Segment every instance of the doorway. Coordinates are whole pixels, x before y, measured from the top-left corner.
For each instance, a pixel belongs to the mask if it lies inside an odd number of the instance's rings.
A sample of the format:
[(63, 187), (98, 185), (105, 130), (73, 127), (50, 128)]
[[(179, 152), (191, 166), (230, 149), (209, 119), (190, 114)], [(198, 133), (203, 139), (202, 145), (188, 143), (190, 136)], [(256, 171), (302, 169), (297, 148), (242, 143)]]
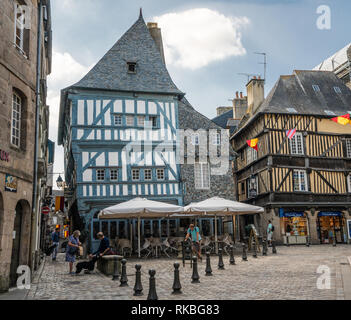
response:
[(337, 244), (338, 243), (344, 243), (343, 222), (342, 216), (336, 216), (338, 215), (329, 216), (325, 215), (323, 216), (318, 216), (318, 234), (320, 239), (320, 243), (323, 244), (332, 244), (334, 235), (335, 234)]

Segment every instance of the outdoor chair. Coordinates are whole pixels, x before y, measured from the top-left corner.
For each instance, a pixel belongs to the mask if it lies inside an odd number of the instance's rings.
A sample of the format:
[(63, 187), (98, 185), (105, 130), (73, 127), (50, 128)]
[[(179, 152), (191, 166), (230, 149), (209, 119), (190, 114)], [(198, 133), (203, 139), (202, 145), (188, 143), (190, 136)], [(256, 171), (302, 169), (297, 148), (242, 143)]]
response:
[(209, 252), (211, 253), (214, 249), (212, 242), (210, 238), (211, 237), (204, 237), (201, 241), (201, 249), (204, 253)]
[(229, 251), (227, 251), (231, 248), (229, 247), (234, 244), (229, 234), (225, 234), (224, 237), (221, 242), (222, 242), (222, 247), (226, 254), (229, 255)]
[(149, 240), (150, 239), (145, 238), (145, 240), (143, 246), (141, 248), (140, 253), (146, 252), (144, 256), (143, 257), (143, 258), (147, 258), (152, 252), (152, 248), (151, 243)]
[(132, 253), (132, 247), (129, 239), (118, 239), (117, 243), (117, 247), (120, 251), (124, 257), (125, 256), (127, 255), (125, 254), (129, 254), (130, 257)]
[(170, 254), (172, 254), (172, 252), (176, 253), (177, 255), (178, 251), (177, 248), (171, 246), (168, 240), (168, 238), (167, 238), (162, 242), (161, 249), (161, 250), (166, 256), (170, 258)]
[(161, 240), (160, 238), (155, 238), (151, 237), (150, 240), (153, 253), (154, 251), (156, 259), (158, 255), (157, 256), (157, 252), (158, 248), (161, 252), (162, 245)]

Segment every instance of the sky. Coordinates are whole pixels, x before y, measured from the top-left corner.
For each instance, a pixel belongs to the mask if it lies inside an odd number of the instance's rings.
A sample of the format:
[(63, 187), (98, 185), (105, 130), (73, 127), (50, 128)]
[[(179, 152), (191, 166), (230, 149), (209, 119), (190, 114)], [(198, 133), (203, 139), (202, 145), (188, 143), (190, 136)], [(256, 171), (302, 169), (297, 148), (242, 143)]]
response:
[[(350, 32), (351, 28), (351, 1), (345, 0), (157, 0), (52, 0), (53, 60), (52, 72), (48, 79), (48, 104), (50, 108), (50, 119), (49, 138), (56, 143), (57, 138), (60, 90), (80, 80), (102, 57), (138, 18), (141, 7), (145, 22), (157, 22), (161, 29), (168, 71), (178, 88), (183, 91), (193, 107), (209, 118), (215, 118), (217, 106), (230, 106), (236, 91), (241, 91), (246, 95), (247, 76), (238, 73), (264, 75), (263, 56), (254, 52), (267, 53), (267, 68), (265, 94), (266, 96), (280, 76), (290, 74), (295, 70), (309, 70), (351, 42)], [(56, 146), (54, 170), (55, 174), (64, 171), (62, 146)]]

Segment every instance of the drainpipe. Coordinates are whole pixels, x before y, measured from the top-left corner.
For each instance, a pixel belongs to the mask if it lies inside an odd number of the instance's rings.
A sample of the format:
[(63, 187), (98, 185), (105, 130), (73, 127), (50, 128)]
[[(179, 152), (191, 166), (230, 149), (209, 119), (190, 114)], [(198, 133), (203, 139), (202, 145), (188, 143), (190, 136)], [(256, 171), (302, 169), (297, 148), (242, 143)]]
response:
[[(42, 0), (39, 0), (38, 7), (38, 28), (37, 37), (38, 35), (37, 44), (37, 59), (36, 82), (36, 95), (35, 128), (34, 155), (34, 161), (33, 184), (32, 207), (32, 244), (32, 249), (36, 249), (36, 238), (37, 219), (36, 210), (37, 212), (37, 192), (38, 162), (39, 130), (40, 101), (40, 90), (41, 68), (41, 42), (42, 32), (41, 28), (42, 22)], [(34, 241), (34, 247), (33, 245)], [(33, 266), (33, 260), (32, 263)]]

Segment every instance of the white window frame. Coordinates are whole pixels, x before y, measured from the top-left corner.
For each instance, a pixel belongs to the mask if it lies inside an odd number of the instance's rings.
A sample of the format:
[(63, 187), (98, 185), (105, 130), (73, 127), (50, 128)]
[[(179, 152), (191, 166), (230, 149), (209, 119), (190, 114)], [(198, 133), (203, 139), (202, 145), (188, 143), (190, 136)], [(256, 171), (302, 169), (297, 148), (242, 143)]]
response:
[(123, 122), (122, 121), (122, 115), (114, 115), (114, 124), (117, 126), (122, 126)]
[(19, 148), (20, 147), (21, 133), (21, 124), (22, 102), (22, 98), (15, 92), (13, 92), (12, 100), (12, 104), (11, 125), (11, 144)]
[(194, 173), (195, 189), (202, 190), (209, 190), (210, 188), (210, 168), (208, 163), (195, 163), (194, 168)]
[(351, 158), (351, 139), (346, 139), (346, 156), (347, 158)]
[(219, 146), (220, 144), (221, 146), (221, 135), (220, 133), (216, 133), (213, 137), (213, 142), (212, 140), (213, 145)]
[(110, 180), (113, 181), (118, 181), (118, 169), (110, 169)]
[(134, 116), (132, 115), (126, 115), (126, 126), (134, 126)]
[(140, 181), (140, 169), (132, 169), (131, 176), (132, 174), (132, 181)]
[(97, 169), (96, 172), (96, 180), (99, 181), (104, 181), (106, 176), (105, 173), (105, 169)]
[(348, 193), (351, 193), (351, 174), (347, 176), (348, 188)]
[(147, 181), (151, 181), (152, 179), (152, 169), (144, 169), (144, 180)]
[[(24, 16), (23, 12), (19, 11), (21, 7), (21, 5), (17, 2), (15, 2), (14, 7), (14, 44), (23, 54), (24, 52)], [(19, 29), (19, 36), (17, 36), (17, 29)], [(19, 44), (17, 43), (17, 39), (19, 40)], [(19, 17), (17, 16), (20, 15)]]
[(294, 136), (290, 140), (290, 153), (293, 155), (304, 155), (304, 143), (303, 136), (301, 132), (296, 132)]
[(156, 169), (156, 176), (157, 180), (162, 181), (160, 180), (165, 180), (165, 170), (163, 169)]
[(247, 147), (246, 150), (246, 164), (249, 164), (255, 161), (256, 159), (257, 161), (258, 153), (255, 149), (254, 149), (250, 147)]
[[(306, 170), (294, 170), (293, 173), (293, 183), (294, 191), (303, 192), (308, 192), (308, 190), (307, 175)], [(303, 177), (303, 181), (302, 179)]]

